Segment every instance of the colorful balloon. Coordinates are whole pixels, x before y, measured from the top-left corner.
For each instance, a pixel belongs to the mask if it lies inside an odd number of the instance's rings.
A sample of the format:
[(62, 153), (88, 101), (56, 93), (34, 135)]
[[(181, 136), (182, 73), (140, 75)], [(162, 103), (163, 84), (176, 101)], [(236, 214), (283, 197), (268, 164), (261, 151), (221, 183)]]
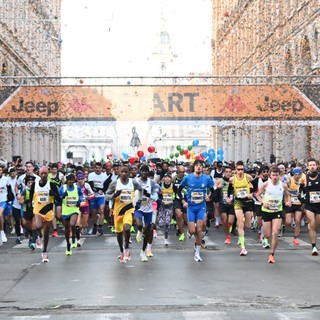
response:
[(170, 154), (169, 158), (170, 157), (172, 160), (174, 158), (174, 154)]
[(137, 153), (138, 157), (141, 158), (144, 156), (144, 152), (141, 150), (140, 149)]
[(223, 155), (224, 153), (222, 149), (218, 149), (217, 152), (218, 155)]
[(199, 145), (199, 141), (200, 140), (197, 139), (193, 140), (192, 145), (194, 146), (198, 146)]
[(179, 145), (177, 145), (176, 148), (179, 152), (181, 150), (181, 146)]
[(153, 146), (149, 146), (148, 149), (149, 154), (150, 153), (154, 153), (155, 151), (155, 147)]
[(190, 145), (186, 148), (190, 151), (191, 151), (193, 147), (194, 146)]
[(221, 162), (225, 159), (224, 158), (223, 155), (218, 155), (217, 160)]
[(175, 155), (176, 158), (178, 158), (180, 154), (179, 152), (176, 152)]

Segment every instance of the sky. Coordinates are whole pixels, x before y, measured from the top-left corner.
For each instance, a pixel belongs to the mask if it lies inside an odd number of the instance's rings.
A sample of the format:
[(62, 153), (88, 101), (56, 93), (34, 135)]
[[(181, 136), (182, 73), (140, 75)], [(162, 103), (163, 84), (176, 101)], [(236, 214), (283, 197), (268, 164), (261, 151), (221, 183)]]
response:
[(200, 74), (211, 74), (211, 0), (74, 0), (62, 0), (62, 77), (93, 77), (160, 76), (159, 62), (155, 62), (153, 54), (160, 38), (159, 33), (163, 26), (161, 15), (165, 18), (164, 27), (170, 37), (173, 60), (171, 72), (176, 76), (185, 76), (191, 73)]

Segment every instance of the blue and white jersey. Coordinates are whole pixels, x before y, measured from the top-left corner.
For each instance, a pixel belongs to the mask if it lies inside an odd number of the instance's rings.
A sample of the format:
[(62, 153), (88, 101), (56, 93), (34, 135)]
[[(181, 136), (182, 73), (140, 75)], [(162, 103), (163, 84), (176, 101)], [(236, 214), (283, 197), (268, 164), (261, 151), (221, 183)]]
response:
[(200, 177), (195, 176), (195, 175), (196, 174), (192, 173), (184, 177), (180, 185), (187, 188), (186, 197), (189, 206), (190, 205), (196, 205), (201, 204), (206, 201), (205, 200), (207, 189), (208, 188), (210, 189), (214, 187), (214, 182), (212, 178), (207, 175), (202, 174)]

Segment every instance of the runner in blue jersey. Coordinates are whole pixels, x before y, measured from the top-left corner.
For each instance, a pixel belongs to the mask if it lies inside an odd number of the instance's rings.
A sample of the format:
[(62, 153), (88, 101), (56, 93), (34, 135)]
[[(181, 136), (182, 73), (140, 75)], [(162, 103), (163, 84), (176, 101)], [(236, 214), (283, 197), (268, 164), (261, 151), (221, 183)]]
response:
[[(200, 252), (201, 244), (203, 236), (202, 232), (206, 211), (206, 202), (212, 197), (214, 189), (213, 190), (214, 182), (208, 175), (203, 174), (203, 170), (204, 164), (201, 160), (195, 160), (193, 167), (194, 172), (184, 177), (179, 187), (178, 191), (180, 194), (180, 199), (182, 199), (183, 206), (187, 208), (188, 225), (189, 235), (195, 235), (196, 241), (194, 260), (199, 262), (203, 260), (200, 256)], [(187, 190), (185, 199), (184, 200), (181, 194), (184, 187)], [(207, 194), (207, 189), (211, 190), (208, 196)]]

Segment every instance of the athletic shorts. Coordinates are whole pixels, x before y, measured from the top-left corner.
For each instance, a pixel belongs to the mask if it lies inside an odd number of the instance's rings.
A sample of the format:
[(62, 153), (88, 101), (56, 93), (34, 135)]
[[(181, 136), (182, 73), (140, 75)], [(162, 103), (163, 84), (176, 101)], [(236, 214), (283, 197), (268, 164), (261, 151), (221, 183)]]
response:
[(71, 216), (80, 214), (77, 212), (75, 212), (67, 215), (62, 214), (62, 219), (64, 220), (68, 220), (72, 217)]
[(181, 211), (185, 212), (185, 208), (183, 206), (182, 201), (175, 199), (173, 202), (173, 211), (177, 210), (175, 209), (180, 209)]
[(257, 217), (261, 217), (262, 215), (262, 205), (260, 204), (254, 204), (254, 211)]
[(234, 202), (234, 209), (237, 210), (241, 210), (242, 208), (243, 213), (250, 211), (254, 212), (253, 211), (253, 202), (251, 201), (245, 201), (237, 200), (237, 198)]
[(41, 214), (41, 213), (34, 212), (34, 215), (41, 216), (43, 220), (48, 222), (53, 220), (55, 215), (54, 214), (53, 210), (51, 210), (45, 214)]
[(300, 212), (302, 211), (301, 205), (292, 205), (291, 207), (285, 206), (284, 209), (285, 214), (289, 214), (293, 213), (297, 211), (301, 211)]
[(123, 231), (124, 229), (124, 225), (127, 224), (131, 226), (133, 221), (132, 216), (132, 211), (128, 210), (130, 211), (126, 211), (126, 213), (122, 215), (114, 215), (114, 224), (116, 233), (119, 233)]
[(105, 204), (105, 197), (96, 197), (92, 199), (90, 199), (90, 208), (93, 209), (97, 209), (101, 206), (104, 206)]
[(12, 210), (12, 202), (8, 202), (4, 211), (4, 215), (5, 217), (9, 217)]
[(235, 213), (234, 206), (232, 205), (225, 204), (220, 202), (220, 213), (227, 213), (227, 215), (235, 215)]
[(282, 219), (283, 211), (273, 212), (266, 212), (262, 211), (262, 220), (265, 222), (269, 222), (275, 219)]
[(220, 202), (221, 198), (221, 194), (220, 189), (215, 189), (212, 196), (212, 201), (215, 203)]
[(33, 211), (32, 210), (28, 210), (26, 211), (21, 211), (23, 212), (22, 217), (27, 221), (32, 221), (34, 217)]
[(56, 201), (58, 200), (54, 200), (55, 207), (56, 206), (60, 207), (59, 206), (61, 207), (62, 205), (62, 200)]
[(5, 201), (1, 202), (0, 203), (0, 208), (3, 208), (5, 210), (7, 206), (8, 203)]
[(90, 207), (88, 206), (83, 206), (85, 207), (80, 207), (80, 213), (82, 214), (89, 215), (90, 213)]
[(316, 214), (320, 214), (320, 205), (319, 203), (315, 204), (313, 204), (306, 202), (305, 205), (305, 210), (311, 211), (312, 212)]
[(134, 217), (140, 219), (142, 219), (144, 227), (145, 226), (151, 225), (153, 217), (153, 212), (144, 212), (140, 210), (138, 210), (134, 212)]
[(192, 205), (188, 206), (187, 213), (187, 218), (188, 222), (195, 222), (198, 220), (203, 220), (205, 219), (206, 211), (206, 204), (204, 203), (197, 205)]

